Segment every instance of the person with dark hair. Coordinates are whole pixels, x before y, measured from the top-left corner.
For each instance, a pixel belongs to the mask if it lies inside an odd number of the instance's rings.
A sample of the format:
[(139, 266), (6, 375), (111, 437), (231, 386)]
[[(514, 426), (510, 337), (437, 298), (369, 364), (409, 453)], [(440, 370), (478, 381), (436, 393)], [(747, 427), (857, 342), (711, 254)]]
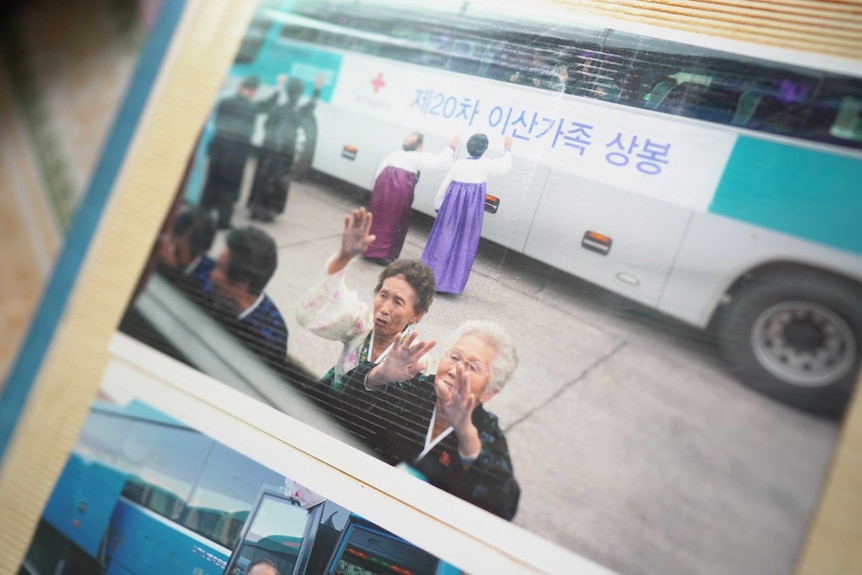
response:
[(370, 233), (376, 237), (363, 254), (365, 258), (381, 265), (387, 265), (399, 257), (409, 228), (415, 186), (421, 170), (432, 169), (448, 169), (451, 165), (460, 140), (457, 135), (452, 139), (448, 148), (437, 154), (424, 151), (423, 134), (416, 132), (410, 134), (404, 139), (401, 150), (393, 152), (386, 156), (379, 166), (375, 176), (375, 182), (369, 202), (369, 211), (375, 215)]
[(159, 271), (169, 280), (191, 297), (199, 300), (207, 290), (211, 271), (215, 268), (215, 262), (207, 254), (212, 245), (216, 232), (215, 222), (207, 210), (197, 207), (184, 210), (177, 215), (171, 224), (170, 235), (162, 240), (159, 255)]
[(486, 134), (474, 134), (467, 142), (468, 157), (456, 161), (448, 173), (435, 199), (435, 208), (438, 212), (421, 258), (434, 272), (438, 292), (460, 294), (466, 286), (478, 247), (483, 221), (487, 179), (491, 176), (504, 174), (511, 169), (511, 137), (505, 137), (503, 157), (488, 159), (483, 157), (489, 143)]
[(345, 381), (345, 398), (350, 404), (359, 406), (374, 405), (374, 411), (364, 410), (366, 427), (374, 432), (366, 440), (383, 460), (394, 465), (405, 463), (411, 466), (432, 484), (510, 521), (516, 512), (520, 495), (504, 434), (495, 415), (484, 410), (484, 404), (500, 391), (518, 366), (514, 343), (504, 329), (494, 322), (473, 320), (464, 323), (446, 339), (446, 348), (434, 375), (429, 376), (417, 370), (410, 348), (423, 346), (414, 333), (402, 344), (397, 341), (389, 355), (379, 364), (362, 363), (348, 374)]
[(251, 562), (245, 572), (248, 575), (280, 575), (280, 574), (274, 562), (266, 558), (262, 558)]
[(242, 81), (235, 95), (222, 99), (216, 107), (214, 114), (215, 133), (208, 147), (209, 160), (206, 179), (200, 202), (201, 206), (206, 209), (216, 209), (218, 213), (218, 229), (226, 229), (230, 227), (233, 211), (233, 207), (239, 196), (244, 170), (251, 148), (250, 140), (255, 128), (256, 115), (269, 108), (275, 101), (277, 93), (263, 102), (257, 103), (253, 101), (261, 80), (256, 76), (249, 76)]
[(375, 444), (370, 438), (380, 436), (382, 421), (377, 415), (375, 401), (353, 401), (344, 394), (344, 376), (361, 363), (374, 365), (384, 360), (394, 345), (404, 342), (407, 356), (413, 359), (417, 369), (423, 369), (421, 358), (434, 346), (434, 342), (412, 345), (411, 326), (420, 321), (430, 307), (435, 293), (434, 275), (428, 266), (418, 260), (397, 260), (382, 270), (375, 288), (373, 305), (369, 307), (355, 291), (348, 289), (344, 279), (346, 267), (357, 256), (361, 254), (375, 238), (369, 232), (372, 225), (372, 215), (361, 208), (346, 216), (341, 248), (328, 263), (326, 279), (311, 289), (298, 308), (297, 317), (298, 323), (323, 339), (342, 341), (343, 347), (337, 362), (314, 386), (303, 386), (302, 390), (326, 412), (337, 420), (342, 428), (370, 446)]
[(279, 86), (286, 85), (286, 101), (270, 107), (264, 126), (264, 143), (258, 154), (258, 162), (248, 203), (252, 219), (267, 222), (272, 221), (276, 214), (284, 213), (296, 148), (297, 133), (302, 123), (312, 116), (323, 85), (323, 76), (318, 76), (315, 82), (314, 91), (310, 100), (300, 106), (304, 88), (302, 80), (293, 77), (288, 83), (285, 76), (279, 76)]
[(361, 208), (346, 216), (341, 247), (329, 262), (325, 280), (313, 287), (297, 309), (297, 321), (320, 337), (343, 342), (342, 353), (336, 363), (322, 379), (322, 383), (335, 394), (340, 393), (344, 374), (362, 362), (377, 363), (385, 357), (394, 342), (408, 339), (411, 325), (420, 321), (431, 305), (435, 290), (434, 276), (430, 269), (419, 260), (397, 260), (382, 270), (376, 287), (373, 305), (369, 307), (356, 292), (347, 288), (345, 281), (345, 271), (351, 260), (362, 253), (375, 238), (370, 234), (372, 215)]
[(277, 248), (273, 239), (263, 231), (252, 227), (232, 230), (228, 237), (226, 246), (221, 253), (210, 276), (212, 304), (215, 309), (215, 316), (254, 351), (277, 367), (282, 367), (287, 353), (288, 330), (282, 316), (273, 302), (263, 291), (277, 267)]

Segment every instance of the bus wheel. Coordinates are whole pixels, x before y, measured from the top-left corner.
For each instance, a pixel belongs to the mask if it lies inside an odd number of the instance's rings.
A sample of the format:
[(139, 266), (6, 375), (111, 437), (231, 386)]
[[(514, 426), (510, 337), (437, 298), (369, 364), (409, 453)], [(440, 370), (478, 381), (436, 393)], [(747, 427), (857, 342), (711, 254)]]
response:
[(776, 278), (758, 278), (735, 293), (719, 321), (719, 337), (724, 355), (740, 379), (752, 387), (784, 402), (814, 413), (840, 417), (846, 406), (858, 373), (862, 343), (862, 292), (843, 278), (801, 272)]

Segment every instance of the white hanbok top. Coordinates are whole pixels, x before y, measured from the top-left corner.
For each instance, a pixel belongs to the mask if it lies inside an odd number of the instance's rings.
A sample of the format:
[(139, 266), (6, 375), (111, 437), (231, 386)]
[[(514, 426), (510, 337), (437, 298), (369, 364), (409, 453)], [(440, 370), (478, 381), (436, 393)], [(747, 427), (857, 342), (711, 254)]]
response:
[(450, 185), (454, 181), (464, 183), (472, 183), (477, 184), (486, 182), (489, 177), (504, 174), (511, 169), (512, 161), (511, 150), (506, 149), (501, 157), (491, 159), (483, 157), (479, 158), (463, 158), (454, 163), (444, 179), (435, 198), (435, 210), (439, 210), (442, 204)]
[(450, 167), (454, 159), (455, 149), (450, 146), (443, 151), (437, 154), (423, 151), (409, 151), (401, 150), (393, 152), (387, 155), (381, 163), (375, 174), (375, 181), (386, 167), (392, 167), (415, 173), (420, 170), (433, 169), (446, 169)]

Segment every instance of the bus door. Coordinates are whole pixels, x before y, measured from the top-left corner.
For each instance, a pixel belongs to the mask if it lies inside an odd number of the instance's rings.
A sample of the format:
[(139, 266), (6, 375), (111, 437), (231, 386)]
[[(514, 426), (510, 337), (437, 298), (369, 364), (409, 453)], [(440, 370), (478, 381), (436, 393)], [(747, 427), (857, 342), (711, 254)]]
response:
[(101, 543), (126, 481), (126, 474), (98, 462), (88, 462), (73, 452), (57, 482), (42, 517), (93, 558), (98, 555)]
[(267, 560), (273, 563), (282, 575), (305, 573), (311, 552), (314, 545), (323, 505), (319, 503), (308, 509), (304, 508), (299, 500), (287, 494), (283, 488), (265, 488), (259, 498), (243, 528), (241, 535), (224, 572), (225, 575), (245, 575), (250, 565), (259, 560)]

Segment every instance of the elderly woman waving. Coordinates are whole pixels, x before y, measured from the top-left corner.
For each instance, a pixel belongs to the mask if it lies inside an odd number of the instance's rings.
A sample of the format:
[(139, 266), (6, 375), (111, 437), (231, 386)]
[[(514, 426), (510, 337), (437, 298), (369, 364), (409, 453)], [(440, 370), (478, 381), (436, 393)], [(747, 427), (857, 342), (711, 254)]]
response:
[(505, 438), (495, 416), (484, 409), (483, 404), (500, 391), (517, 366), (517, 359), (511, 339), (498, 324), (486, 321), (467, 321), (446, 339), (448, 344), (434, 376), (420, 374), (420, 357), (434, 342), (419, 342), (415, 333), (402, 342), (395, 342), (388, 356), (380, 364), (362, 363), (347, 375), (345, 383), (346, 394), (355, 406), (372, 401), (376, 406), (377, 428), (383, 430), (372, 438), (374, 447), (383, 458), (393, 464), (406, 463), (414, 467), (432, 484), (506, 519), (512, 519), (517, 509), (520, 490), (515, 478)]
[(434, 346), (433, 342), (414, 344), (412, 338), (405, 348), (399, 344), (409, 339), (411, 326), (420, 320), (429, 309), (435, 292), (434, 274), (427, 265), (418, 260), (399, 259), (387, 266), (380, 274), (371, 307), (357, 293), (346, 286), (345, 276), (348, 264), (376, 238), (369, 233), (373, 217), (361, 207), (345, 217), (340, 250), (328, 261), (326, 278), (311, 289), (298, 308), (297, 319), (300, 324), (322, 338), (343, 342), (342, 351), (334, 366), (326, 373), (316, 387), (304, 390), (314, 399), (321, 403), (323, 408), (340, 419), (347, 429), (362, 438), (367, 437), (371, 430), (362, 423), (368, 419), (375, 406), (366, 402), (359, 406), (348, 403), (343, 396), (343, 380), (346, 373), (362, 363), (373, 365), (381, 362), (396, 345), (402, 353), (406, 349), (415, 362)]

